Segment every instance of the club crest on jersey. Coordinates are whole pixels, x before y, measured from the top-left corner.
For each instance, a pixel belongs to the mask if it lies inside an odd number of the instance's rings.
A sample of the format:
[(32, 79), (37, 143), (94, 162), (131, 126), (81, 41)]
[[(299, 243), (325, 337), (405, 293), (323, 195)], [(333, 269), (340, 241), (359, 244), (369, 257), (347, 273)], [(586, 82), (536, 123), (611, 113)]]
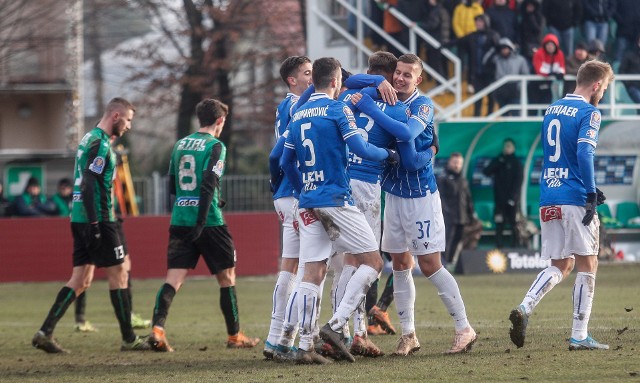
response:
[(541, 208), (541, 210), (540, 215), (543, 222), (547, 222), (552, 220), (561, 219), (562, 219), (562, 214), (561, 207), (559, 206), (547, 206), (549, 207), (545, 207)]
[(305, 227), (319, 220), (317, 218), (311, 211), (306, 211), (306, 210), (300, 212), (300, 216)]
[(428, 119), (430, 112), (430, 107), (427, 105), (420, 105), (418, 112), (418, 117), (426, 121), (428, 121)]
[(600, 127), (601, 121), (601, 116), (600, 112), (596, 111), (593, 111), (590, 118), (590, 126), (596, 129), (597, 131)]
[(221, 177), (224, 170), (224, 163), (222, 160), (218, 160), (214, 166), (212, 170), (218, 177)]
[(105, 158), (100, 156), (97, 156), (89, 166), (89, 170), (93, 171), (93, 172), (98, 174), (102, 174), (105, 164)]

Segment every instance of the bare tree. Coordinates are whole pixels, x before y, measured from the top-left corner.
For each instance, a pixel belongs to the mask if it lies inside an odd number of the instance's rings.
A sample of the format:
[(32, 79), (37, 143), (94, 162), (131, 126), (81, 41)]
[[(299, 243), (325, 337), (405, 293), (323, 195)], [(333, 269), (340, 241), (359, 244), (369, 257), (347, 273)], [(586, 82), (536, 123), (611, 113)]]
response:
[[(176, 133), (179, 139), (191, 132), (195, 106), (204, 97), (215, 97), (231, 106), (233, 118), (229, 118), (221, 139), (233, 150), (236, 133), (253, 129), (259, 126), (272, 132), (276, 98), (275, 89), (280, 82), (274, 63), (280, 63), (287, 55), (304, 53), (304, 38), (301, 31), (299, 0), (184, 0), (180, 3), (169, 0), (136, 0), (138, 5), (151, 15), (152, 27), (157, 35), (122, 53), (126, 55), (144, 59), (146, 64), (138, 66), (132, 79), (144, 81), (147, 85), (147, 93), (159, 105), (177, 105)], [(283, 15), (289, 15), (283, 23)], [(175, 94), (176, 85), (180, 90)]]

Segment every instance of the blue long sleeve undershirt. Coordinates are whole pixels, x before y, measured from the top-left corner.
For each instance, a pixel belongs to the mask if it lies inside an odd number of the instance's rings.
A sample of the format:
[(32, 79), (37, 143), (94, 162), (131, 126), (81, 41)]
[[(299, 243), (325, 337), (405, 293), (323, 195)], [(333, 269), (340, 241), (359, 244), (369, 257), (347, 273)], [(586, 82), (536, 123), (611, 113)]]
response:
[(594, 176), (594, 159), (595, 147), (588, 143), (582, 142), (578, 142), (577, 157), (578, 165), (582, 181), (585, 187), (587, 193), (596, 193), (596, 188)]
[(410, 118), (407, 123), (400, 122), (388, 116), (376, 105), (371, 97), (367, 94), (363, 94), (362, 99), (355, 105), (358, 109), (367, 114), (384, 129), (398, 139), (402, 141), (409, 141), (414, 139), (424, 130), (424, 126), (419, 121)]
[(293, 187), (298, 194), (302, 191), (303, 185), (301, 174), (296, 164), (296, 155), (295, 150), (290, 148), (284, 147), (281, 159), (280, 160), (279, 165), (287, 176)]
[(426, 166), (430, 162), (434, 155), (433, 151), (430, 146), (427, 150), (416, 152), (415, 143), (414, 140), (406, 142), (397, 142), (397, 146), (401, 161), (402, 166), (408, 171), (416, 171)]

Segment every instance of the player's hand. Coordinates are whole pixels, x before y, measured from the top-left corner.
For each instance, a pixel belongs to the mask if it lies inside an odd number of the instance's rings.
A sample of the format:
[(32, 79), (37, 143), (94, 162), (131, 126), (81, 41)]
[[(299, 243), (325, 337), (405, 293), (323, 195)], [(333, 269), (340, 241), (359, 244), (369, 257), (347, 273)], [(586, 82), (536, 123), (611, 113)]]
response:
[(89, 228), (89, 245), (92, 250), (98, 249), (100, 247), (101, 239), (101, 231), (98, 222), (93, 222), (95, 223), (90, 223)]
[(379, 85), (377, 89), (379, 94), (383, 101), (391, 105), (395, 105), (398, 99), (396, 90), (393, 87), (389, 82), (385, 80)]
[(606, 198), (606, 197), (602, 191), (600, 189), (596, 188), (597, 200), (597, 204), (598, 206), (603, 204), (605, 202)]
[(585, 215), (582, 221), (584, 226), (589, 226), (592, 221), (594, 216), (596, 212), (597, 200), (597, 193), (587, 193), (587, 200), (585, 206), (585, 211), (586, 209)]
[(559, 72), (555, 72), (557, 73), (553, 73), (553, 76), (558, 80), (563, 80), (564, 78), (564, 74)]
[(385, 161), (390, 165), (394, 166), (398, 164), (400, 160), (400, 158), (397, 152), (398, 151), (396, 151), (392, 149), (386, 149), (388, 156)]
[(362, 93), (358, 92), (358, 93), (353, 94), (351, 98), (351, 101), (353, 105), (356, 105), (363, 97)]
[(204, 226), (200, 224), (196, 224), (192, 229), (190, 233), (186, 239), (190, 242), (195, 242), (201, 235), (203, 231), (204, 227)]
[(439, 143), (439, 139), (434, 129), (433, 133), (432, 142), (431, 146), (435, 148), (434, 153), (433, 151), (434, 156), (438, 153), (440, 148)]
[(278, 174), (278, 177), (274, 178), (270, 178), (269, 182), (270, 184), (270, 189), (273, 195), (278, 190), (283, 179), (284, 174), (281, 168)]

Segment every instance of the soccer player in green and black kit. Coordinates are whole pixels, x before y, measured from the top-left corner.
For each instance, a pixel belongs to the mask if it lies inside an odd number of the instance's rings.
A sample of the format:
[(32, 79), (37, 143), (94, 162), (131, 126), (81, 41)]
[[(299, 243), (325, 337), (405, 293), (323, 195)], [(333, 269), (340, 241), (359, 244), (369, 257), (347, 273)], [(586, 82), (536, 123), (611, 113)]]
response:
[(205, 99), (195, 107), (200, 126), (198, 131), (180, 140), (175, 144), (172, 154), (169, 172), (170, 192), (176, 196), (172, 213), (168, 251), (168, 270), (165, 282), (158, 291), (153, 314), (153, 330), (149, 340), (152, 348), (157, 351), (169, 352), (174, 351), (167, 341), (164, 328), (170, 305), (176, 293), (184, 282), (189, 269), (193, 269), (202, 255), (209, 270), (217, 278), (220, 288), (220, 306), (226, 322), (228, 336), (227, 348), (245, 348), (257, 346), (259, 339), (245, 336), (240, 330), (235, 284), (235, 248), (222, 215), (221, 208), (224, 204), (220, 197), (219, 182), (224, 170), (226, 151), (224, 144), (217, 139), (221, 134), (228, 111), (227, 105), (215, 99)]
[(107, 105), (106, 110), (97, 126), (85, 135), (81, 141), (78, 149), (74, 174), (74, 185), (71, 215), (71, 228), (74, 242), (73, 255), (73, 269), (71, 277), (64, 287), (60, 290), (41, 328), (33, 337), (32, 345), (48, 353), (58, 353), (67, 352), (51, 337), (57, 323), (74, 300), (89, 287), (94, 275), (95, 266), (104, 268), (107, 276), (111, 300), (120, 328), (122, 336), (121, 351), (142, 351), (150, 348), (146, 338), (136, 336), (131, 325), (131, 311), (127, 280), (127, 273), (123, 266), (124, 254), (121, 238), (118, 233), (112, 202), (112, 189), (116, 160), (115, 155), (110, 146), (110, 137), (121, 136), (130, 129), (135, 110), (131, 103), (121, 98), (114, 98)]

